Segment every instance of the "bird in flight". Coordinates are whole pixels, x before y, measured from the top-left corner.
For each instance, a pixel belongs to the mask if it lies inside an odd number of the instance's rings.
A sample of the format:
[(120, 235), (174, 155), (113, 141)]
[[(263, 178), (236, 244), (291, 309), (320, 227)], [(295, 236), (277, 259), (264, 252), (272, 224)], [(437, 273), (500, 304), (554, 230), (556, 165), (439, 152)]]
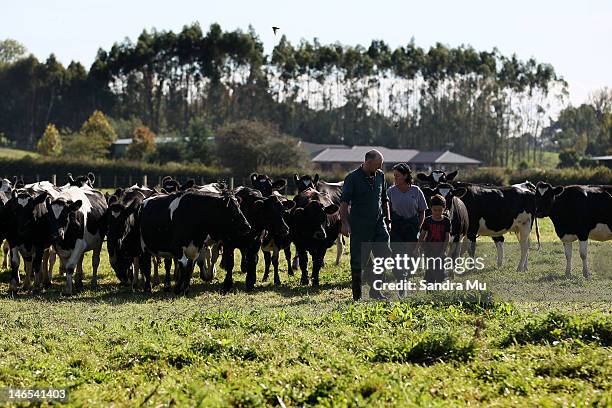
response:
[(276, 35), (277, 30), (279, 30), (279, 27), (273, 26), (272, 28), (275, 35)]

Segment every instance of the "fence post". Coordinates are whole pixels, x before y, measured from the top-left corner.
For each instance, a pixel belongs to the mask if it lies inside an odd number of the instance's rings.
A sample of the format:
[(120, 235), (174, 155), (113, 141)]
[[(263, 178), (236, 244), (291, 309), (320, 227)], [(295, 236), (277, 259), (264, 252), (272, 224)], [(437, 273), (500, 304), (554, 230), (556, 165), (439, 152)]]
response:
[(52, 182), (53, 185), (57, 185), (57, 183), (56, 174), (52, 174), (51, 178)]
[(143, 176), (143, 187), (147, 187), (148, 185), (148, 178), (146, 174), (144, 175)]
[(158, 181), (157, 185), (160, 186), (161, 186), (161, 179), (162, 181), (161, 175), (158, 175)]
[(130, 186), (131, 188), (132, 184), (132, 176), (130, 173), (128, 181), (128, 186)]
[(113, 188), (115, 188), (116, 190), (117, 186), (117, 176), (115, 173), (113, 180)]
[(103, 188), (102, 177), (102, 176), (100, 173), (97, 177), (98, 182), (98, 186), (99, 188)]
[(230, 189), (232, 189), (233, 191), (234, 185), (234, 177), (230, 177)]

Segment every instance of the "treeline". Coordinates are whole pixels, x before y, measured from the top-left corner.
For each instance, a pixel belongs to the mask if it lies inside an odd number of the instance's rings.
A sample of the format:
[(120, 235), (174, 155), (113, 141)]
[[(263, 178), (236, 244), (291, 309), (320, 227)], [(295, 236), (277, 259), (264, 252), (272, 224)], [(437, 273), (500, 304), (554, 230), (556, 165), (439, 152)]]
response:
[(566, 85), (549, 64), (502, 55), (497, 50), (479, 51), (467, 46), (451, 48), (439, 43), (427, 50), (410, 43), (394, 49), (382, 41), (374, 41), (366, 47), (303, 41), (293, 45), (283, 36), (270, 56), (263, 53), (263, 45), (253, 30), (227, 32), (214, 23), (205, 34), (198, 24), (192, 24), (175, 33), (170, 31), (144, 31), (135, 42), (127, 39), (106, 50), (100, 49), (89, 71), (76, 61), (64, 68), (52, 54), (44, 63), (16, 52), (0, 61), (0, 130), (19, 147), (32, 148), (50, 122), (62, 129), (78, 130), (94, 110), (100, 110), (115, 120), (138, 120), (158, 135), (180, 135), (186, 133), (194, 120), (206, 120), (214, 132), (225, 123), (247, 119), (277, 124), (280, 132), (312, 142), (383, 145), (389, 147), (428, 150), (451, 149), (494, 165), (504, 165), (516, 154), (515, 160), (536, 158), (545, 144), (541, 139), (551, 102), (564, 94)]

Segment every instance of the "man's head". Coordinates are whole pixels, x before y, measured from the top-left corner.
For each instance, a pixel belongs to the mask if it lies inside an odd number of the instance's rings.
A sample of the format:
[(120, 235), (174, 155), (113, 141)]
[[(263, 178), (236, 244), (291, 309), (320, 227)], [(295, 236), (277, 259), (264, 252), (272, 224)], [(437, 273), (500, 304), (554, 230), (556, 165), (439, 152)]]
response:
[(445, 198), (441, 195), (439, 194), (435, 194), (431, 199), (431, 208), (432, 216), (436, 218), (441, 218), (446, 206), (446, 202)]
[(362, 167), (366, 173), (374, 174), (377, 170), (382, 168), (383, 159), (383, 155), (376, 149), (372, 149), (365, 154), (365, 159)]

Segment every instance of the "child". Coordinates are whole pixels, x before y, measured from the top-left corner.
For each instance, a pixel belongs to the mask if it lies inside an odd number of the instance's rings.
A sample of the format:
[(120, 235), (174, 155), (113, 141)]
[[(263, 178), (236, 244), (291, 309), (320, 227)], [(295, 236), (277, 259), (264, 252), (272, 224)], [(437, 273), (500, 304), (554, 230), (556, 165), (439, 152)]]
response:
[(444, 197), (438, 194), (432, 197), (430, 206), (432, 215), (425, 218), (421, 230), (419, 238), (419, 242), (424, 242), (425, 255), (427, 263), (426, 268), (425, 278), (428, 283), (437, 282), (442, 282), (444, 278), (443, 258), (450, 235), (451, 225), (451, 221), (444, 213), (446, 203)]

